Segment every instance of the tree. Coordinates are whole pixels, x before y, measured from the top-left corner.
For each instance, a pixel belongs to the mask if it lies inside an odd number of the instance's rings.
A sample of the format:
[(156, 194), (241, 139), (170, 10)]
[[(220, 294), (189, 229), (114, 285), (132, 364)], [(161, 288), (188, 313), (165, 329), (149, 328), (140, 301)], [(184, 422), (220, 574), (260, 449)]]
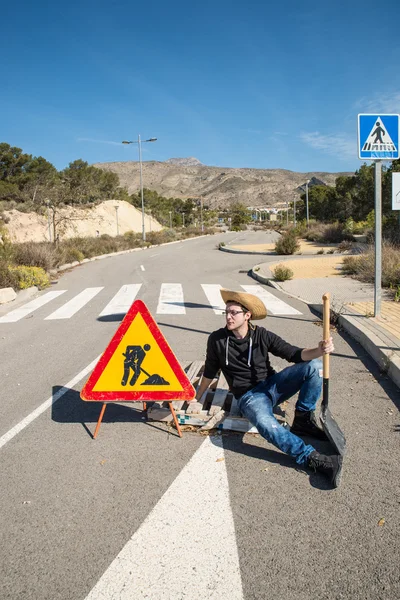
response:
[(251, 216), (247, 208), (244, 204), (236, 202), (231, 207), (231, 229), (240, 229), (242, 225), (246, 225), (247, 223), (251, 222)]
[(6, 143), (0, 143), (0, 180), (13, 182), (14, 178), (23, 172), (24, 166), (32, 159), (31, 155), (24, 154), (20, 148), (12, 147)]

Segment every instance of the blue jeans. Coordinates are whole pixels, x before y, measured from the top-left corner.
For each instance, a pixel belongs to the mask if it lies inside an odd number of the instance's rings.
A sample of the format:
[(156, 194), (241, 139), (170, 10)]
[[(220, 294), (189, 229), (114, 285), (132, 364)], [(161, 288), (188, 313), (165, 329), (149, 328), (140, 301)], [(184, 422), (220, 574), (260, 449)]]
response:
[(241, 396), (239, 400), (239, 407), (241, 412), (267, 441), (271, 443), (287, 454), (295, 458), (296, 462), (301, 465), (306, 464), (308, 457), (315, 449), (310, 445), (306, 445), (302, 440), (280, 424), (273, 415), (273, 408), (287, 400), (299, 391), (296, 409), (300, 411), (313, 411), (322, 391), (322, 378), (320, 374), (322, 367), (322, 363), (318, 358), (308, 362), (296, 363), (269, 377)]

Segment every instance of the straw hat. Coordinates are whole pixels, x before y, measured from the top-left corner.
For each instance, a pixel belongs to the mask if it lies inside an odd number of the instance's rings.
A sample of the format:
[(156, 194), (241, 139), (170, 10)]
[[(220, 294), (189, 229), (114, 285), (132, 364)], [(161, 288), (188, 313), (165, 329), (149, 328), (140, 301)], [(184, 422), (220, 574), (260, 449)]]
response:
[(263, 302), (256, 296), (250, 293), (233, 291), (225, 289), (219, 289), (224, 302), (226, 304), (231, 301), (239, 304), (245, 307), (252, 315), (252, 320), (259, 320), (265, 318), (267, 314), (266, 308)]

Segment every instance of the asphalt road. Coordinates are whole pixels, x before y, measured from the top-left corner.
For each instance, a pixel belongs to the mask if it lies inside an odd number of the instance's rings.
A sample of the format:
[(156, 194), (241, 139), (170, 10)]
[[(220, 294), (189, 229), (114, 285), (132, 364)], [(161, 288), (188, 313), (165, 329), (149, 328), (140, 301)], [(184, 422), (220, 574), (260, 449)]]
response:
[[(398, 422), (399, 395), (396, 387), (377, 368), (361, 347), (341, 332), (334, 333), (336, 351), (331, 360), (331, 407), (347, 438), (348, 448), (341, 488), (331, 491), (320, 476), (296, 469), (293, 461), (256, 436), (227, 433), (211, 441), (188, 431), (181, 440), (159, 423), (146, 423), (136, 405), (108, 406), (98, 440), (91, 439), (100, 406), (80, 401), (79, 392), (88, 375), (87, 367), (104, 351), (123, 315), (98, 316), (122, 285), (141, 284), (137, 297), (145, 302), (180, 362), (204, 358), (207, 335), (224, 321), (212, 311), (200, 284), (218, 284), (229, 289), (257, 283), (246, 274), (259, 258), (218, 252), (218, 242), (258, 243), (265, 233), (248, 233), (199, 238), (85, 264), (61, 276), (50, 291), (66, 291), (17, 322), (0, 323), (0, 433), (1, 475), (0, 498), (0, 599), (80, 600), (86, 598), (231, 598), (295, 600), (326, 599), (394, 600), (400, 596), (399, 564), (400, 546), (400, 435), (393, 426)], [(304, 304), (268, 287), (271, 293), (299, 311), (299, 315), (268, 316), (264, 325), (298, 346), (315, 346), (323, 333), (317, 319)], [(187, 314), (156, 314), (162, 283), (182, 283)], [(45, 319), (88, 287), (101, 289), (71, 318)], [(162, 510), (166, 497), (170, 502), (166, 518)], [(215, 455), (224, 459), (218, 472)], [(0, 317), (11, 309), (2, 307)]]

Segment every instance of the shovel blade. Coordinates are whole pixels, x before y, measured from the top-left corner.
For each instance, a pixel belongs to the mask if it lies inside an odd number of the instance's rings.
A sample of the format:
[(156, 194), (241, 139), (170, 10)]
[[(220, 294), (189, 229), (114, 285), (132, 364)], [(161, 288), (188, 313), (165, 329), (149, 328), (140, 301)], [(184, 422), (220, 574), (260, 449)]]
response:
[(320, 420), (324, 431), (329, 439), (331, 443), (337, 451), (337, 453), (343, 456), (345, 452), (346, 448), (346, 440), (342, 431), (332, 415), (328, 407), (322, 409), (320, 416)]

